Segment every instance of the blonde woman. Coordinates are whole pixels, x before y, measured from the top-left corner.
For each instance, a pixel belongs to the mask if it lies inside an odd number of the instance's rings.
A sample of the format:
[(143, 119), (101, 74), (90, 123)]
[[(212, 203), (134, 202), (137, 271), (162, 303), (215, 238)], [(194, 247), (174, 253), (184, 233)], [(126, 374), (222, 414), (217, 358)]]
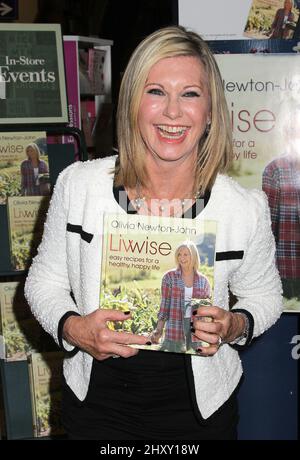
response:
[[(121, 85), (118, 112), (119, 156), (72, 165), (62, 172), (57, 182), (49, 211), (42, 242), (27, 279), (26, 296), (36, 317), (66, 352), (64, 367), (63, 423), (70, 439), (236, 439), (238, 416), (236, 390), (242, 374), (241, 363), (234, 344), (249, 345), (253, 336), (258, 336), (278, 319), (282, 311), (281, 286), (274, 259), (274, 244), (266, 199), (262, 192), (245, 190), (225, 175), (232, 155), (231, 126), (220, 74), (214, 58), (206, 43), (196, 34), (181, 27), (169, 27), (154, 32), (138, 46), (129, 62)], [(204, 219), (217, 220), (214, 306), (202, 308), (193, 318), (194, 336), (211, 344), (197, 356), (140, 350), (127, 345), (147, 345), (149, 338), (123, 332), (113, 332), (107, 326), (107, 321), (126, 321), (131, 313), (99, 309), (100, 271), (104, 212), (160, 215), (195, 219), (195, 223)], [(228, 285), (238, 301), (229, 312)], [(212, 316), (211, 323), (196, 320), (198, 315)]]
[(200, 261), (198, 251), (196, 245), (191, 241), (185, 241), (175, 250), (175, 260), (177, 267), (165, 274), (162, 280), (161, 295), (161, 303), (158, 315), (158, 321), (157, 326), (151, 337), (153, 343), (158, 343), (164, 331), (165, 333), (163, 342), (160, 349), (165, 351), (176, 352), (187, 352), (192, 346), (191, 335), (194, 331), (193, 326), (191, 329), (192, 311), (190, 304), (191, 298), (209, 298), (211, 294), (211, 289), (210, 284), (207, 278), (199, 272), (200, 266)]
[(292, 38), (291, 30), (288, 26), (288, 24), (294, 21), (294, 13), (292, 12), (293, 4), (293, 0), (284, 0), (283, 7), (278, 9), (275, 14), (275, 16), (269, 34), (269, 38), (280, 39), (285, 39)]
[(25, 150), (27, 159), (21, 162), (21, 195), (29, 196), (42, 195), (49, 195), (50, 191), (49, 184), (44, 182), (40, 180), (40, 176), (49, 172), (46, 162), (40, 159), (40, 149), (36, 143), (32, 143), (27, 146)]

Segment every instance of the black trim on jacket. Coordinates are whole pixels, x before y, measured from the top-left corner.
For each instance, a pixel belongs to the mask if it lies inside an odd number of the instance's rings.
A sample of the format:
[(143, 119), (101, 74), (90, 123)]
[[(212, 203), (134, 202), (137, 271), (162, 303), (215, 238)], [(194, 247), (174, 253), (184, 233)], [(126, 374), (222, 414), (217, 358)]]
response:
[(74, 347), (74, 349), (70, 351), (65, 348), (63, 342), (63, 328), (66, 320), (71, 316), (81, 316), (78, 312), (72, 311), (67, 311), (61, 318), (58, 325), (58, 340), (60, 348), (62, 349), (68, 358), (73, 357), (79, 351), (79, 347)]
[(66, 228), (68, 232), (80, 234), (81, 238), (88, 243), (91, 243), (92, 240), (94, 235), (86, 232), (83, 230), (81, 225), (76, 225), (68, 223)]
[(216, 255), (215, 260), (218, 261), (230, 260), (243, 259), (244, 253), (243, 249), (238, 251), (230, 251), (220, 252), (216, 252)]

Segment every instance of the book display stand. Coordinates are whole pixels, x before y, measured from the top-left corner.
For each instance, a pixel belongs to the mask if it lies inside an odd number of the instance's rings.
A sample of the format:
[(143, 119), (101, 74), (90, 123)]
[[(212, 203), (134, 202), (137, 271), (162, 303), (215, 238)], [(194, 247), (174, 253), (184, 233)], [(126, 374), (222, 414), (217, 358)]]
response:
[[(52, 94), (46, 87), (32, 95), (23, 90), (20, 103), (24, 105), (24, 115), (18, 104), (18, 86), (8, 85), (0, 74), (0, 123), (2, 133), (37, 133), (43, 131), (47, 136), (47, 149), (49, 172), (47, 179), (51, 192), (60, 172), (75, 161), (86, 161), (97, 151), (104, 156), (111, 150), (113, 130), (109, 131), (107, 114), (111, 106), (111, 41), (85, 37), (61, 37), (59, 26), (46, 26), (47, 32), (53, 35), (53, 43), (44, 56), (43, 42), (38, 34), (45, 32), (44, 25), (17, 25), (9, 26), (0, 24), (0, 35), (6, 43), (5, 55), (10, 67), (6, 70), (19, 76), (17, 48), (10, 47), (10, 37), (16, 38), (19, 33), (27, 34), (28, 40), (32, 39), (35, 44), (35, 55), (40, 58), (32, 60), (33, 46), (28, 46), (26, 63), (32, 63), (36, 67), (27, 69), (26, 81), (39, 73), (44, 78), (46, 74), (53, 80), (55, 76), (59, 84)], [(33, 408), (28, 365), (27, 360), (9, 360), (4, 357), (0, 362), (0, 439), (29, 439), (35, 436), (34, 431)], [(0, 208), (0, 283), (10, 283), (24, 281), (28, 269), (17, 270), (12, 264), (10, 244), (11, 231), (9, 224), (7, 203), (2, 201)], [(59, 119), (51, 118), (56, 98), (64, 118)], [(99, 145), (102, 141), (101, 136), (102, 124), (109, 143), (99, 150)], [(3, 342), (2, 320), (0, 316), (0, 350)], [(39, 103), (41, 107), (37, 115), (35, 106)], [(84, 82), (88, 83), (89, 87), (84, 87)], [(14, 115), (19, 109), (18, 118)], [(29, 96), (35, 105), (28, 100)], [(45, 112), (48, 117), (43, 119)], [(80, 71), (80, 58), (82, 62)]]
[[(31, 396), (30, 391), (27, 361), (18, 361), (6, 362), (1, 359), (0, 364), (3, 398), (6, 439), (18, 439), (31, 438), (33, 435), (33, 425), (31, 405)], [(9, 242), (9, 233), (7, 213), (7, 205), (0, 205), (0, 248), (1, 252), (0, 263), (0, 281), (9, 281), (18, 280), (26, 275), (26, 270), (22, 271), (14, 271), (11, 265)], [(75, 155), (74, 144), (48, 144), (48, 152), (50, 176), (50, 182), (52, 186), (55, 184), (58, 174), (66, 167), (75, 161)], [(79, 129), (66, 127), (59, 127), (39, 126), (38, 130), (45, 130), (49, 136), (65, 134), (63, 135), (73, 136), (79, 146), (79, 161), (87, 160), (88, 156), (86, 148), (84, 133)], [(4, 126), (7, 132), (11, 131), (34, 132), (38, 127), (28, 125), (20, 127), (12, 126)]]

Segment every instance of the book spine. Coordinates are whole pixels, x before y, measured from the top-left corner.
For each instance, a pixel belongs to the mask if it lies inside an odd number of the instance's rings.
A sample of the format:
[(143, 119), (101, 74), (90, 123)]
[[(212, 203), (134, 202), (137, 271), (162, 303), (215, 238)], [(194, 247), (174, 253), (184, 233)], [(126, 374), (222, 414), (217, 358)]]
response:
[[(78, 45), (76, 41), (64, 41), (65, 68), (67, 89), (68, 109), (69, 118), (69, 122), (68, 126), (77, 128), (81, 129), (80, 97), (79, 83), (78, 50)], [(74, 143), (75, 141), (73, 136), (62, 136), (62, 143)]]
[(28, 371), (29, 381), (31, 400), (32, 416), (32, 420), (33, 436), (37, 438), (37, 415), (35, 399), (34, 394), (35, 396), (34, 384), (35, 386), (34, 380), (34, 376), (32, 359), (32, 355), (28, 355)]
[(91, 84), (91, 88), (92, 94), (96, 95), (105, 94), (104, 79), (104, 67), (105, 57), (106, 51), (98, 49), (90, 48), (88, 52), (88, 76)]
[(0, 359), (4, 359), (5, 357), (5, 345), (3, 331), (3, 311), (4, 307), (3, 296), (2, 287), (0, 284)]

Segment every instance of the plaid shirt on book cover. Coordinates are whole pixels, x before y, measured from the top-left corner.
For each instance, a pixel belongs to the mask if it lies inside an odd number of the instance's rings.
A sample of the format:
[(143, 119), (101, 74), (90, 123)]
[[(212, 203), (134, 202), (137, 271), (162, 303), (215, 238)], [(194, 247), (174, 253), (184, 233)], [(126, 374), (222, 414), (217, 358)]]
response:
[[(49, 195), (49, 188), (48, 184), (39, 183), (34, 175), (34, 169), (30, 160), (24, 160), (21, 164), (21, 191), (22, 195), (27, 196)], [(48, 173), (48, 166), (43, 160), (39, 160), (38, 170), (38, 174), (43, 174)]]
[[(184, 341), (184, 312), (185, 308), (184, 289), (185, 288), (180, 269), (175, 269), (166, 273), (163, 278), (161, 292), (162, 296), (158, 319), (166, 321), (165, 338), (166, 340), (177, 341)], [(211, 290), (209, 282), (207, 278), (196, 271), (194, 275), (192, 298), (208, 298), (211, 294)]]
[(277, 262), (280, 275), (283, 279), (300, 279), (300, 171), (296, 169), (295, 163), (287, 154), (274, 160), (267, 165), (263, 173), (262, 187), (268, 197), (269, 204), (271, 213), (272, 227), (276, 242)]

